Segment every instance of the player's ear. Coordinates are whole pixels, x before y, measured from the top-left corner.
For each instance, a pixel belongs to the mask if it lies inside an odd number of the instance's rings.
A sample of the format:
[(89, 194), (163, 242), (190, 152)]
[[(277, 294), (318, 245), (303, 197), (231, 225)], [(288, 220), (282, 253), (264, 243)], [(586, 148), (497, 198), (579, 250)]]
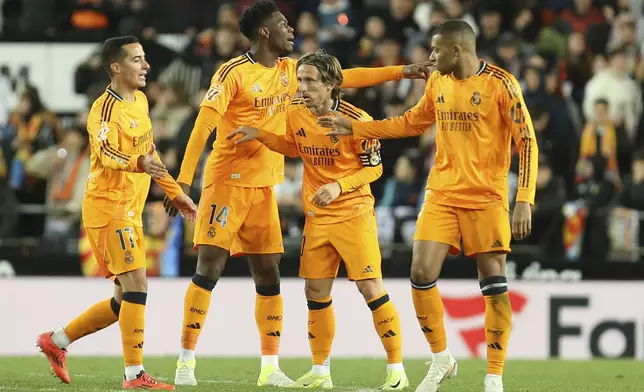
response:
[(259, 28), (258, 33), (259, 38), (269, 39), (270, 32), (269, 29), (265, 26), (263, 26)]
[(114, 64), (113, 62), (110, 66), (113, 75), (114, 74), (119, 74), (120, 72), (120, 64), (116, 62)]

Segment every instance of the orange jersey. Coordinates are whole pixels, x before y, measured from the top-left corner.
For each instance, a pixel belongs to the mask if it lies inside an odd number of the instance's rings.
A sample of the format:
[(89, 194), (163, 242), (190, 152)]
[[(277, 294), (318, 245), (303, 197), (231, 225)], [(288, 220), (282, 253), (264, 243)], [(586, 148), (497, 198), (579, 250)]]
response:
[[(327, 136), (328, 130), (319, 126), (316, 121), (317, 117), (298, 98), (287, 108), (286, 127), (286, 135), (280, 136), (264, 131), (260, 132), (260, 140), (273, 150), (292, 157), (301, 156), (304, 167), (302, 191), (303, 205), (307, 218), (318, 224), (335, 223), (351, 219), (373, 209), (374, 202), (369, 183), (375, 181), (382, 173), (380, 146), (379, 140), (369, 140), (347, 137)], [(312, 203), (312, 198), (321, 186), (337, 181), (343, 190), (339, 197), (327, 206), (322, 207)], [(368, 121), (372, 119), (366, 112), (344, 101), (336, 100), (332, 108), (357, 121)]]
[[(151, 177), (138, 169), (138, 158), (144, 155), (150, 150), (153, 140), (152, 127), (149, 115), (147, 97), (141, 92), (136, 90), (134, 102), (125, 101), (116, 93), (109, 88), (94, 102), (89, 113), (87, 127), (90, 143), (90, 168), (82, 210), (82, 219), (85, 227), (93, 228), (106, 226), (112, 219), (127, 221), (138, 227), (142, 227), (142, 213), (149, 189)], [(167, 174), (163, 179), (156, 181), (172, 199), (181, 194), (181, 187)]]
[[(205, 170), (204, 187), (216, 182), (245, 187), (261, 187), (274, 185), (283, 181), (284, 162), (283, 156), (268, 149), (261, 143), (255, 141), (238, 145), (226, 139), (229, 133), (242, 126), (246, 126), (269, 131), (277, 135), (284, 135), (286, 131), (285, 111), (297, 93), (296, 60), (289, 58), (279, 58), (274, 67), (268, 68), (256, 62), (251, 53), (247, 53), (229, 61), (220, 67), (212, 78), (210, 88), (202, 101), (200, 113), (186, 150), (178, 181), (182, 183), (191, 184), (194, 176), (195, 169), (209, 133), (216, 129), (216, 139), (213, 145), (213, 150), (207, 161)], [(403, 78), (402, 67), (386, 67), (382, 68), (359, 68), (343, 71), (344, 80), (343, 87), (365, 87)]]
[(485, 209), (501, 203), (508, 209), (508, 172), (510, 165), (512, 139), (515, 143), (520, 156), (517, 201), (534, 203), (539, 152), (531, 119), (527, 109), (517, 80), (506, 71), (481, 61), (481, 67), (477, 73), (464, 80), (458, 80), (452, 74), (444, 75), (434, 72), (427, 83), (424, 95), (416, 105), (402, 116), (375, 122), (353, 122), (354, 136), (365, 138), (395, 138), (420, 135), (432, 124), (436, 123), (437, 130), (435, 163), (431, 170), (427, 186), (431, 201), (440, 204), (471, 209)]

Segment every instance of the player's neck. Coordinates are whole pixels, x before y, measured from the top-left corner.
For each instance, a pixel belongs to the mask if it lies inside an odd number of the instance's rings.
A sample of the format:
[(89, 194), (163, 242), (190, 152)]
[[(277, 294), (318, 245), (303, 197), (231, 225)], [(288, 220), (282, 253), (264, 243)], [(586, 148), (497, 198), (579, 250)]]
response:
[(267, 45), (263, 45), (256, 43), (251, 46), (250, 53), (252, 54), (254, 61), (270, 69), (276, 65), (276, 61), (279, 56), (279, 54), (271, 51)]
[(310, 108), (311, 112), (316, 116), (325, 116), (329, 114), (334, 103), (334, 99), (323, 100), (319, 105)]
[(129, 87), (124, 83), (120, 83), (116, 80), (112, 80), (110, 85), (110, 89), (121, 97), (124, 101), (133, 102), (135, 101), (135, 93), (137, 89), (133, 89)]
[(476, 55), (471, 54), (466, 56), (463, 60), (454, 70), (453, 74), (455, 78), (461, 80), (466, 79), (474, 75), (479, 71), (481, 67), (480, 62)]

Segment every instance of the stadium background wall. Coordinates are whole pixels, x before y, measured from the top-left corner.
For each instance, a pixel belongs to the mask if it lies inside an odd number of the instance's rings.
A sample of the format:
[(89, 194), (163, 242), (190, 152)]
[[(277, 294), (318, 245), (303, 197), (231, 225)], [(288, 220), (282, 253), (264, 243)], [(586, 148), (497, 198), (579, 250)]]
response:
[[(514, 312), (512, 337), (508, 356), (517, 359), (543, 359), (551, 357), (566, 359), (585, 359), (596, 357), (644, 359), (644, 308), (633, 301), (630, 305), (614, 306), (628, 298), (644, 298), (644, 286), (638, 283), (582, 282), (573, 285), (562, 283), (516, 282), (511, 285), (510, 293)], [(0, 282), (0, 314), (12, 314), (12, 323), (0, 322), (0, 336), (12, 336), (0, 346), (0, 355), (24, 355), (37, 354), (32, 342), (43, 327), (42, 320), (47, 320), (50, 328), (58, 327), (88, 303), (105, 298), (111, 291), (110, 282), (99, 278), (15, 278)], [(253, 356), (257, 354), (258, 338), (254, 320), (254, 288), (251, 279), (226, 278), (218, 284), (211, 306), (212, 312), (200, 339), (199, 354), (203, 356)], [(485, 355), (483, 320), (484, 303), (475, 280), (453, 280), (441, 282), (450, 350), (458, 358), (475, 358)], [(342, 280), (335, 285), (333, 295), (338, 327), (332, 353), (333, 357), (382, 357), (382, 348), (377, 336), (372, 330), (370, 313), (353, 284)], [(180, 315), (188, 279), (167, 279), (153, 278), (150, 283), (147, 313), (146, 355), (172, 355), (177, 353), (181, 326), (179, 318), (173, 319), (172, 315)], [(281, 286), (284, 297), (284, 330), (281, 353), (285, 357), (304, 357), (309, 355), (306, 326), (307, 310), (303, 294), (303, 280), (285, 278)], [(391, 279), (385, 284), (400, 313), (406, 358), (426, 358), (429, 350), (415, 319), (408, 280)], [(119, 329), (114, 326), (99, 334), (89, 336), (75, 343), (71, 349), (74, 355), (120, 355), (120, 346), (112, 343), (118, 340)], [(38, 312), (31, 311), (33, 293), (57, 292), (56, 296), (39, 296)], [(60, 307), (59, 298), (66, 298), (65, 305)]]

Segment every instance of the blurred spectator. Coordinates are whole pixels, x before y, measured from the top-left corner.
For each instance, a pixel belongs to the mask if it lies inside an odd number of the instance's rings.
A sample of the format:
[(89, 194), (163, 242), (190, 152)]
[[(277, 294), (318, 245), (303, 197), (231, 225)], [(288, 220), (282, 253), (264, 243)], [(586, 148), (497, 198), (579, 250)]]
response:
[(158, 140), (165, 139), (175, 139), (180, 127), (192, 112), (192, 108), (189, 103), (189, 96), (184, 85), (176, 82), (172, 85), (163, 87), (160, 97), (153, 109), (151, 110), (150, 115), (155, 133), (154, 137)]
[(343, 66), (347, 66), (350, 63), (352, 42), (356, 34), (357, 18), (352, 9), (351, 3), (347, 0), (321, 0), (318, 10), (319, 28), (318, 38), (320, 41), (321, 47), (334, 54)]
[(581, 141), (579, 159), (585, 161), (592, 162), (593, 168), (599, 170), (603, 168), (616, 176), (618, 175), (617, 150), (617, 135), (613, 124), (609, 117), (609, 104), (607, 100), (599, 98), (595, 102), (594, 107), (593, 120), (588, 123), (585, 127), (581, 137)]
[(604, 16), (601, 11), (593, 6), (593, 0), (573, 0), (573, 7), (569, 9), (565, 9), (560, 16), (561, 20), (569, 24), (573, 31), (584, 33), (588, 30), (591, 25), (603, 23), (605, 20)]
[(492, 6), (483, 9), (480, 16), (480, 22), (481, 32), (477, 39), (476, 45), (477, 51), (480, 55), (483, 54), (493, 55), (496, 51), (497, 41), (501, 33), (502, 15), (496, 7)]
[(636, 210), (640, 212), (644, 212), (644, 149), (639, 149), (634, 155), (633, 159), (631, 176), (628, 177), (624, 183), (618, 202), (618, 206), (621, 207)]
[(286, 158), (285, 163), (284, 182), (275, 186), (274, 188), (280, 212), (280, 219), (282, 223), (282, 230), (284, 234), (295, 237), (301, 235), (302, 221), (303, 214), (302, 203), (302, 186), (303, 166), (299, 159)]
[(593, 72), (592, 64), (593, 58), (586, 46), (586, 42), (583, 34), (578, 32), (573, 32), (568, 37), (566, 55), (563, 64), (564, 78), (569, 84), (569, 95), (579, 107), (583, 104), (585, 86), (592, 76)]
[(623, 48), (616, 48), (609, 54), (609, 67), (596, 73), (589, 81), (586, 86), (583, 107), (583, 112), (587, 119), (592, 120), (594, 102), (602, 96), (609, 102), (610, 117), (616, 127), (624, 127), (626, 134), (631, 142), (635, 140), (635, 131), (642, 112), (642, 99), (640, 87), (628, 76), (626, 68), (626, 56)]
[(537, 188), (535, 200), (535, 205), (533, 206), (532, 229), (531, 236), (523, 243), (534, 245), (538, 245), (542, 247), (543, 256), (553, 257), (556, 256), (561, 257), (561, 244), (562, 208), (566, 200), (566, 191), (564, 183), (564, 179), (560, 176), (555, 175), (546, 157), (542, 155), (539, 160), (539, 167), (537, 175)]
[(60, 143), (39, 151), (30, 158), (25, 167), (26, 173), (47, 183), (47, 194), (46, 198), (47, 214), (45, 222), (44, 237), (50, 249), (64, 252), (65, 249), (59, 247), (66, 245), (66, 239), (77, 237), (80, 221), (82, 201), (85, 189), (85, 181), (89, 173), (90, 164), (89, 157), (89, 140), (84, 123), (78, 122), (65, 132)]
[(394, 169), (394, 175), (386, 179), (383, 194), (377, 206), (386, 207), (391, 207), (408, 206), (415, 207), (418, 203), (418, 165), (420, 154), (418, 150), (408, 150), (397, 160)]

